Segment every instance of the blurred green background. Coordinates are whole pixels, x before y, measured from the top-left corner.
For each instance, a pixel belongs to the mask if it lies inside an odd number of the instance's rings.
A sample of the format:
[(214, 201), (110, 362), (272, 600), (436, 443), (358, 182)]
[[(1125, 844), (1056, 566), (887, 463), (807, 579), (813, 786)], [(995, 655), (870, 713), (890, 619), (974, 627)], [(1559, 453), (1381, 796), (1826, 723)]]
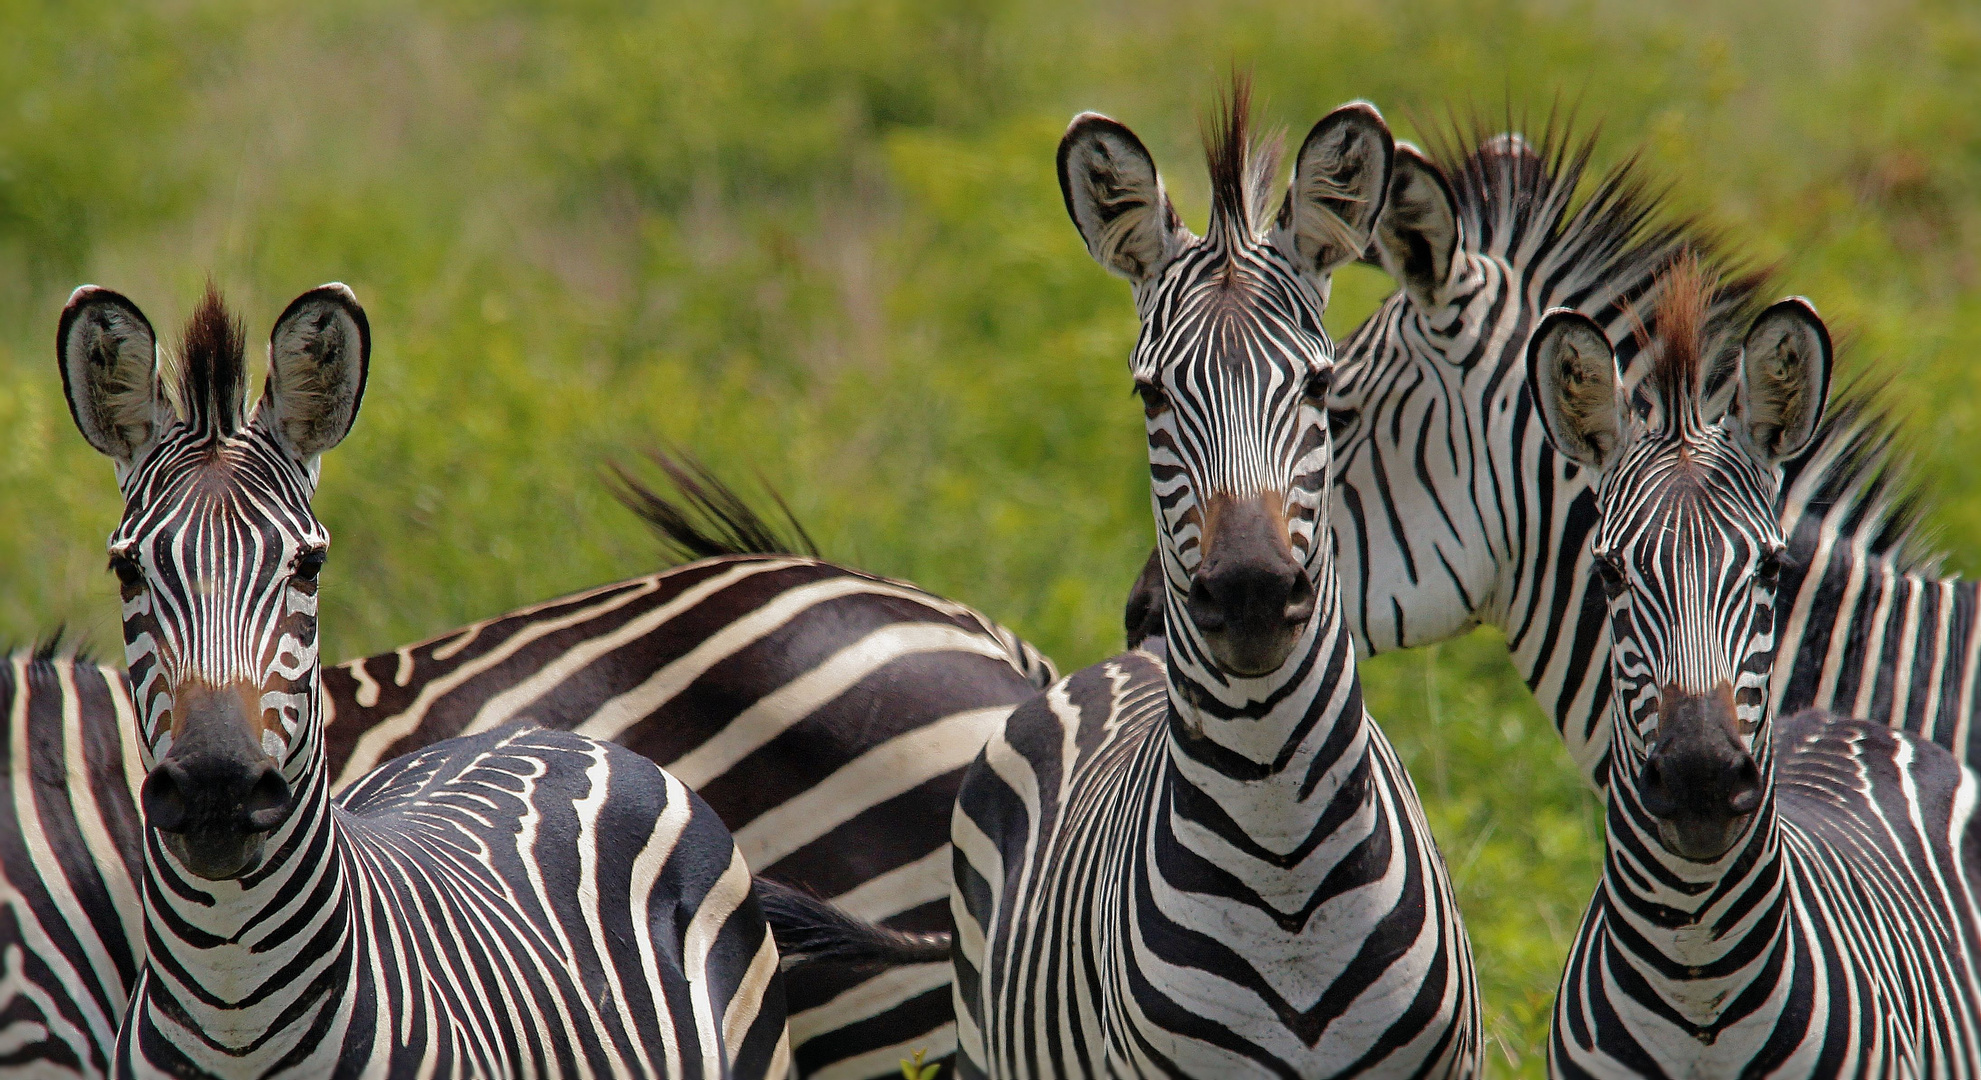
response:
[[(118, 656), (115, 590), (101, 550), (119, 509), (110, 470), (72, 430), (51, 356), (56, 315), (69, 289), (88, 280), (128, 292), (164, 331), (181, 321), (212, 274), (262, 338), (288, 298), (327, 279), (351, 283), (369, 309), (377, 346), (366, 404), (350, 441), (327, 458), (317, 509), (338, 539), (322, 591), (328, 657), (374, 652), (521, 604), (651, 569), (654, 545), (599, 483), (601, 463), (672, 438), (741, 481), (760, 473), (785, 495), (831, 556), (966, 600), (1014, 626), (1072, 670), (1119, 647), (1121, 602), (1152, 537), (1141, 426), (1123, 363), (1135, 329), (1127, 287), (1090, 263), (1061, 207), (1051, 164), (1058, 133), (1076, 109), (1107, 110), (1145, 137), (1191, 222), (1204, 214), (1195, 118), (1233, 63), (1253, 68), (1267, 117), (1297, 133), (1345, 98), (1374, 100), (1404, 138), (1455, 109), (1542, 116), (1560, 101), (1603, 130), (1600, 163), (1640, 151), (1678, 209), (1702, 214), (1753, 260), (1780, 265), (1784, 290), (1809, 294), (1854, 343), (1847, 364), (1889, 374), (1955, 567), (1981, 566), (1981, 115), (1981, 12), (1962, 2), (1632, 3), (1612, 2), (1235, 4), (931, 0), (684, 2), (633, 12), (618, 4), (164, 3), (130, 8), (0, 0), (0, 640), (27, 640), (64, 621)], [(1371, 704), (1409, 758), (1459, 885), (1477, 949), (1497, 1071), (1538, 1075), (1558, 968), (1599, 868), (1600, 818), (1492, 636), (1370, 662)], [(1338, 281), (1331, 326), (1345, 334), (1391, 286), (1378, 272), (1353, 268)]]

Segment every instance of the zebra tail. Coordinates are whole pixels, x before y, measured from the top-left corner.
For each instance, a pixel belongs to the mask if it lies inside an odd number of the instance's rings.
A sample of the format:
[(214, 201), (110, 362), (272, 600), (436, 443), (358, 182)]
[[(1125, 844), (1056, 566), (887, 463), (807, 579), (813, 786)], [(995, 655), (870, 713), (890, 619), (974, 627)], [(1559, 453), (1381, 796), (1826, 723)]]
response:
[(659, 538), (667, 555), (682, 562), (737, 555), (796, 555), (818, 558), (818, 547), (781, 496), (764, 481), (763, 487), (783, 519), (782, 525), (770, 522), (702, 462), (677, 446), (651, 450), (647, 455), (678, 494), (673, 499), (655, 491), (616, 463), (610, 465), (608, 484), (616, 498), (636, 514)]
[(778, 946), (783, 971), (826, 962), (867, 969), (949, 961), (952, 935), (946, 932), (920, 933), (895, 930), (858, 919), (826, 901), (800, 889), (759, 877), (754, 879), (754, 891)]

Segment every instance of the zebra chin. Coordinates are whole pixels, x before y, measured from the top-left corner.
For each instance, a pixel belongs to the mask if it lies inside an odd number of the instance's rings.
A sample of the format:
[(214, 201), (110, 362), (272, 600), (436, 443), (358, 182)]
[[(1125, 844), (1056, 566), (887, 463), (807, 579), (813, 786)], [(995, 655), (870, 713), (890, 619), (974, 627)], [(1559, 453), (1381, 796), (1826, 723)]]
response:
[(229, 880), (241, 877), (257, 869), (261, 865), (268, 832), (242, 833), (232, 830), (206, 830), (198, 833), (161, 833), (161, 842), (177, 863), (194, 876), (207, 881)]

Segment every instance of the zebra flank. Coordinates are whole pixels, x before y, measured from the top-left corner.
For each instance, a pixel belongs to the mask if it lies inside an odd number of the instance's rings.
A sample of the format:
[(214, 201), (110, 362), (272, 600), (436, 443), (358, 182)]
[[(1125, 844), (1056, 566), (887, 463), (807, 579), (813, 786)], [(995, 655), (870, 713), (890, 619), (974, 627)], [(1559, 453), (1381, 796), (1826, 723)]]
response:
[(40, 649), (0, 657), (0, 781), (6, 788), (0, 803), (0, 1075), (101, 1077), (108, 1074), (111, 1050), (144, 954), (141, 881), (143, 824), (132, 793), (144, 776), (127, 743), (135, 714), (121, 670)]
[(734, 840), (712, 810), (680, 781), (624, 747), (520, 724), (439, 742), (373, 772), (332, 800), (317, 656), (317, 589), (330, 538), (310, 510), (320, 456), (346, 436), (360, 404), (370, 352), (366, 317), (348, 288), (329, 284), (297, 298), (271, 332), (267, 389), (251, 415), (242, 413), (243, 332), (211, 290), (194, 314), (171, 395), (158, 375), (150, 326), (127, 299), (91, 286), (76, 291), (62, 317), (57, 354), (78, 429), (115, 463), (126, 510), (108, 545), (120, 583), (139, 752), (145, 954), (110, 1059), (115, 1075), (593, 1075), (766, 1076), (789, 1068), (777, 957)]
[(1376, 110), (1356, 102), (1321, 120), (1296, 153), (1292, 189), (1276, 211), (1266, 200), (1277, 157), (1251, 141), (1243, 81), (1205, 135), (1214, 189), (1212, 224), (1202, 240), (1182, 229), (1143, 146), (1125, 127), (1092, 113), (1075, 118), (1058, 155), (1068, 210), (1098, 262), (1131, 280), (1143, 328), (1130, 365), (1145, 407), (1170, 663), (1136, 651), (1074, 674), (1017, 709), (967, 773), (953, 819), (956, 995), (963, 1075), (1065, 1077), (1111, 1075), (1472, 1075), (1479, 1067), (1478, 1000), (1470, 953), (1445, 871), (1406, 773), (1364, 708), (1326, 534), (1329, 446), (1323, 399), (1333, 360), (1321, 320), (1330, 271), (1363, 251), (1389, 176), (1393, 143)]
[[(1050, 662), (1026, 643), (974, 610), (907, 585), (802, 556), (731, 554), (561, 598), (381, 655), (324, 670), (325, 699), (336, 708), (326, 736), (344, 777), (448, 735), (477, 732), (520, 719), (619, 743), (660, 763), (696, 790), (728, 825), (753, 872), (802, 885), (860, 917), (909, 933), (948, 930), (949, 812), (967, 765), (1014, 707), (1055, 677)], [(946, 963), (887, 970), (808, 965), (786, 978), (794, 1055), (807, 1076), (898, 1077), (898, 1061), (922, 1048), (939, 1060), (955, 1047)]]
[(1608, 656), (1614, 697), (1605, 873), (1572, 947), (1555, 1013), (1550, 1066), (1556, 1076), (1951, 1076), (1981, 1073), (1981, 866), (1969, 831), (1977, 796), (1976, 775), (1942, 747), (1877, 723), (1804, 710), (1777, 723), (1767, 687), (1775, 666), (1786, 542), (1776, 518), (1782, 465), (1815, 436), (1829, 385), (1831, 342), (1813, 308), (1798, 298), (1777, 303), (1755, 318), (1733, 366), (1737, 391), (1722, 418), (1708, 413), (1702, 391), (1708, 362), (1697, 315), (1708, 307), (1708, 279), (1683, 259), (1665, 280), (1647, 377), (1629, 394), (1607, 338), (1587, 316), (1560, 309), (1541, 321), (1529, 350), (1529, 375), (1551, 444), (1595, 474), (1598, 518), (1591, 542), (1613, 630)]

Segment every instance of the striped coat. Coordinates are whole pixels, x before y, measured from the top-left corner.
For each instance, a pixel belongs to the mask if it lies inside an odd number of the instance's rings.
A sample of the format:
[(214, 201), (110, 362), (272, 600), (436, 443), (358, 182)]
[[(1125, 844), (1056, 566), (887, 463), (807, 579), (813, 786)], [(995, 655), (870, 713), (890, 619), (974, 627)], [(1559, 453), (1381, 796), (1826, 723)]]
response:
[(1776, 724), (1767, 690), (1776, 657), (1785, 541), (1774, 518), (1780, 465), (1813, 437), (1827, 393), (1832, 356), (1827, 331), (1805, 300), (1787, 299), (1757, 316), (1736, 359), (1739, 393), (1721, 421), (1706, 420), (1700, 390), (1705, 360), (1699, 325), (1710, 295), (1694, 264), (1681, 262), (1666, 281), (1650, 373), (1627, 397), (1601, 326), (1574, 312), (1551, 313), (1533, 336), (1529, 372), (1551, 444), (1597, 476), (1599, 522), (1592, 543), (1614, 635), (1608, 659), (1615, 696), (1604, 876), (1573, 945), (1555, 1013), (1550, 1066), (1557, 1076), (1949, 1076), (1981, 1073), (1981, 846), (1971, 830), (1980, 786), (1974, 773), (1941, 747), (1882, 725), (1805, 711)]
[(522, 724), (439, 742), (377, 771), (332, 802), (317, 658), (317, 598), (330, 536), (310, 510), (320, 455), (341, 441), (355, 418), (369, 364), (369, 326), (351, 291), (335, 283), (303, 294), (274, 323), (266, 390), (251, 416), (243, 416), (244, 335), (211, 289), (190, 320), (172, 387), (159, 375), (152, 329), (133, 303), (110, 291), (84, 286), (70, 298), (57, 336), (59, 368), (78, 430), (114, 463), (126, 510), (107, 547), (121, 586), (125, 649), (136, 708), (127, 719), (141, 768), (143, 960), (117, 1033), (110, 1071), (118, 1076), (633, 1075), (751, 1077), (785, 1073), (790, 1058), (777, 953), (733, 837), (701, 799), (649, 760), (606, 742)]
[[(1037, 652), (969, 609), (906, 586), (803, 557), (735, 554), (561, 598), (387, 653), (323, 670), (326, 751), (339, 790), (364, 772), (351, 763), (365, 733), (388, 724), (409, 733), (382, 746), (379, 757), (412, 751), (454, 733), (485, 731), (520, 718), (617, 740), (681, 772), (734, 829), (747, 861), (823, 893), (858, 915), (914, 931), (947, 929), (948, 807), (967, 761), (1050, 666)], [(11, 943), (28, 973), (11, 1005), (39, 1034), (1, 1043), (0, 1067), (37, 1061), (77, 1075), (100, 1075), (143, 950), (137, 893), (143, 834), (134, 794), (141, 775), (118, 727), (134, 714), (122, 671), (78, 660), (21, 656), (0, 693), (16, 795), (1, 813), (0, 871), (16, 915), (0, 925), (0, 963)], [(954, 1043), (945, 964), (878, 973), (810, 968), (788, 980), (797, 1060), (814, 1070), (838, 1061), (854, 1075), (889, 1075), (900, 1058), (925, 1047), (940, 1056)], [(614, 724), (591, 724), (613, 702)], [(72, 768), (91, 783), (63, 783)], [(627, 722), (627, 701), (645, 710)]]
[(1135, 652), (1075, 674), (1018, 709), (967, 774), (954, 817), (957, 1004), (963, 1075), (1013, 1077), (1156, 1075), (1472, 1075), (1479, 1066), (1478, 1000), (1468, 941), (1414, 789), (1363, 703), (1327, 533), (1329, 441), (1322, 401), (1334, 362), (1320, 316), (1332, 268), (1361, 252), (1388, 179), (1393, 143), (1375, 110), (1356, 102), (1321, 120), (1302, 144), (1280, 213), (1270, 218), (1263, 185), (1276, 179), (1274, 155), (1249, 145), (1244, 84), (1207, 136), (1215, 204), (1206, 238), (1183, 230), (1143, 145), (1125, 127), (1092, 113), (1077, 117), (1060, 145), (1060, 177), (1069, 212), (1096, 260), (1131, 281), (1143, 327), (1130, 366), (1146, 417), (1169, 663)]

